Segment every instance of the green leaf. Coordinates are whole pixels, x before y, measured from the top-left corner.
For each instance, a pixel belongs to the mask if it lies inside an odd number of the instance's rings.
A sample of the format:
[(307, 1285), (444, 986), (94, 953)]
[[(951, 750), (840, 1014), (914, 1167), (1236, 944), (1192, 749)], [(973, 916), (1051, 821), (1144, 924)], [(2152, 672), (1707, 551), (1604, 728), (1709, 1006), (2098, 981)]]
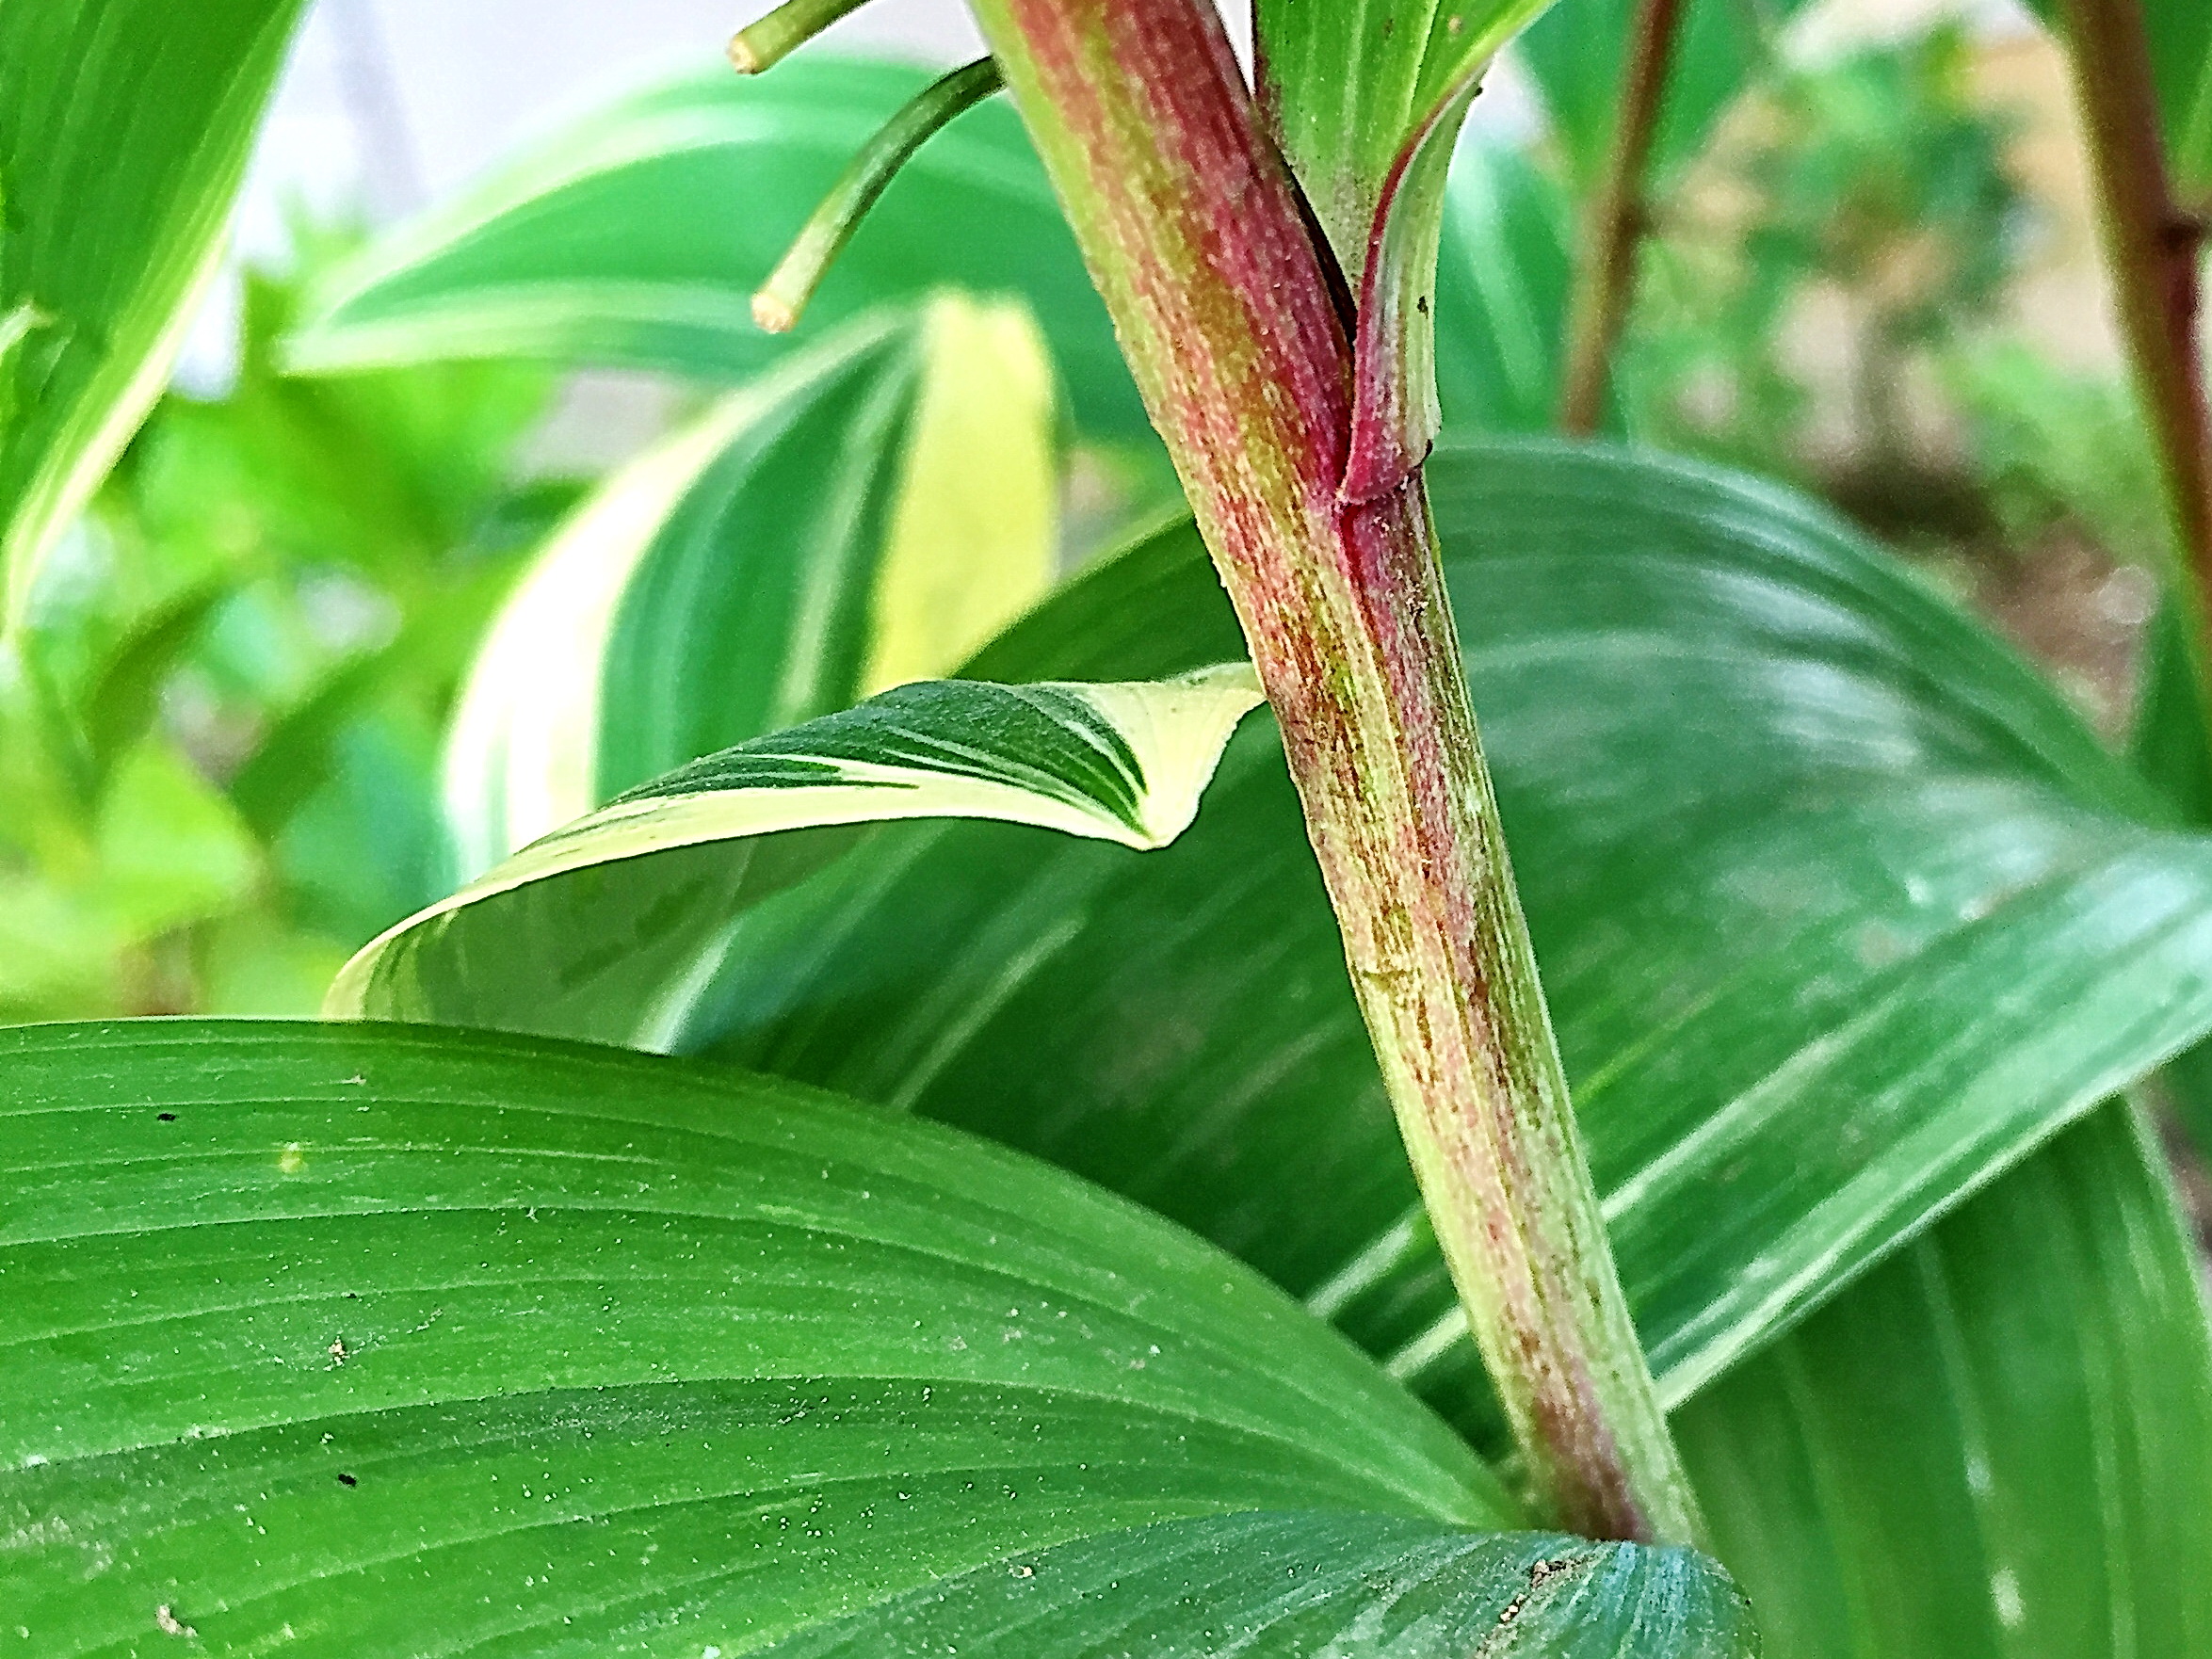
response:
[(1342, 1656), (1346, 1659), (1607, 1659), (1657, 1653), (1708, 1659), (1758, 1652), (1747, 1612), (1732, 1587), (1696, 1554), (1527, 1535), (1477, 1536), (1385, 1517), (1271, 1513), (1171, 1522), (1061, 1545), (1016, 1564), (981, 1568), (769, 1649), (772, 1659), (875, 1659), (883, 1654), (962, 1653), (973, 1659), (1179, 1659), (1217, 1653)]
[(491, 631), (465, 691), (448, 751), (446, 798), (470, 875), (646, 780), (702, 755), (837, 710), (892, 684), (945, 672), (1050, 587), (1058, 550), (1051, 379), (1033, 328), (1020, 310), (942, 296), (917, 313), (900, 309), (854, 321), (723, 402), (596, 491), (556, 535)]
[(1017, 116), (1001, 103), (976, 108), (935, 137), (890, 186), (830, 273), (795, 334), (767, 335), (752, 320), (751, 298), (853, 153), (930, 78), (915, 69), (804, 53), (755, 80), (717, 71), (643, 92), (588, 119), (469, 196), (400, 233), (334, 277), (317, 312), (293, 344), (301, 366), (353, 367), (460, 358), (522, 356), (658, 368), (709, 379), (742, 379), (846, 316), (942, 286), (1019, 295), (1032, 307), (1052, 346), (1083, 427), (1103, 436), (1146, 440), (1150, 430), (1107, 320)]
[[(1635, 0), (1558, 0), (1520, 40), (1519, 54), (1536, 82), (1577, 191), (1585, 194), (1599, 185), (1614, 141)], [(1734, 0), (1685, 0), (1652, 147), (1650, 177), (1662, 183), (1703, 151), (1720, 119), (1775, 55), (1775, 34), (1806, 0), (1767, 0), (1753, 8)]]
[(1674, 1425), (1705, 1500), (1721, 1553), (1751, 1596), (1774, 1659), (1964, 1659), (1970, 1655), (2197, 1655), (2212, 1642), (2212, 1604), (2202, 1569), (2212, 1534), (2212, 1391), (2197, 1260), (2176, 1216), (2159, 1150), (2128, 1109), (2115, 1104), (2071, 1132), (1677, 1414)]
[(216, 0), (184, 8), (162, 0), (42, 0), (0, 10), (0, 569), (8, 629), (19, 625), (40, 564), (82, 507), (159, 393), (195, 301), (216, 271), (225, 224), (258, 120), (299, 10), (298, 0)]
[(2207, 737), (2186, 633), (2188, 623), (2170, 596), (2162, 600), (2145, 633), (2137, 708), (2129, 746), (2134, 765), (2169, 800), (2177, 815), (2191, 826), (2212, 827), (2212, 738)]
[[(175, 1638), (210, 1653), (422, 1654), (922, 1652), (999, 1623), (1010, 1590), (1080, 1651), (1178, 1628), (1247, 1627), (1252, 1653), (1292, 1656), (1332, 1626), (1357, 1655), (1515, 1651), (1720, 1658), (1752, 1651), (1727, 1582), (1693, 1557), (1540, 1536), (1469, 1537), (1511, 1516), (1481, 1465), (1355, 1351), (1251, 1273), (1138, 1209), (1017, 1155), (783, 1085), (630, 1055), (394, 1028), (144, 1023), (0, 1031), (8, 1150), (0, 1218), (0, 1594), (16, 1637), (53, 1656), (143, 1652)], [(1133, 1579), (1127, 1598), (1094, 1591), (1118, 1563)]]
[(1261, 699), (1250, 667), (1240, 664), (1150, 684), (999, 685), (960, 682), (910, 683), (847, 711), (724, 750), (647, 783), (527, 847), (470, 886), (388, 931), (355, 958), (333, 986), (327, 1010), (334, 1016), (400, 1018), (608, 1038), (652, 1047), (671, 1007), (669, 971), (678, 962), (711, 968), (713, 948), (736, 918), (841, 852), (859, 825), (951, 816), (1005, 821), (1145, 850), (1168, 845), (1188, 826), (1225, 741)]
[(2143, 0), (2173, 188), (2181, 201), (2200, 212), (2212, 208), (2212, 11), (2191, 0)]
[[(1401, 0), (1351, 6), (1302, 0), (1254, 0), (1253, 24), (1262, 104), (1341, 264), (1354, 281), (1366, 267), (1371, 240), (1395, 173), (1426, 131), (1460, 100), (1501, 48), (1544, 8), (1549, 0), (1480, 0), (1476, 4), (1405, 3)], [(1447, 153), (1459, 129), (1455, 120), (1442, 140)]]
[[(2204, 1024), (2204, 844), (2131, 822), (2157, 808), (2026, 666), (1854, 537), (1784, 496), (1686, 467), (1536, 445), (1444, 453), (1431, 470), (1478, 703), (1591, 1159), (1608, 1197), (1620, 1262), (1683, 1418), (1704, 1503), (1785, 1655), (2017, 1653), (2015, 1628), (2090, 1633), (2049, 1651), (2193, 1654), (2212, 1602), (2193, 1567), (2211, 1547), (2207, 1359), (2191, 1255), (2148, 1158), (2109, 1113), (2028, 1151)], [(746, 917), (680, 1040), (1008, 1139), (1174, 1215), (1308, 1296), (1481, 1436), (1492, 1420), (1418, 1216), (1278, 755), (1256, 725), (1234, 742), (1194, 830), (1147, 860), (995, 826), (897, 827)], [(1235, 645), (1200, 548), (1188, 535), (1154, 541), (1090, 574), (977, 661), (974, 671), (1156, 673)], [(1933, 1260), (1950, 1291), (1941, 1306), (1913, 1290)], [(1793, 1320), (1816, 1362), (1770, 1345)], [(1974, 1381), (1947, 1369), (1966, 1340)]]

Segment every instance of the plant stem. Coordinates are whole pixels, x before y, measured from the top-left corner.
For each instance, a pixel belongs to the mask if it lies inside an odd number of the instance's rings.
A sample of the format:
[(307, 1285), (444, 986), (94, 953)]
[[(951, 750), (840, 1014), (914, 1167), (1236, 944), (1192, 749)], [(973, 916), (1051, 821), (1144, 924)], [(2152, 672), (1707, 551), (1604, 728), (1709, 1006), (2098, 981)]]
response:
[(1684, 9), (1683, 0), (1639, 0), (1628, 39), (1628, 58), (1604, 179), (1588, 210), (1571, 301), (1568, 344), (1559, 416), (1560, 428), (1573, 435), (1595, 433), (1601, 422), (1613, 355), (1633, 297), (1638, 253), (1650, 216), (1644, 193), (1646, 175)]
[(752, 299), (756, 325), (772, 333), (793, 329), (827, 271), (860, 223), (899, 170), (924, 144), (956, 118), (1000, 89), (1003, 83), (995, 63), (988, 56), (946, 73), (908, 103), (863, 149), (800, 230), (789, 250)]
[(740, 31), (731, 40), (728, 51), (732, 64), (741, 74), (762, 73), (796, 49), (864, 4), (865, 0), (785, 0), (784, 4)]
[(2157, 121), (2156, 90), (2139, 0), (2060, 0), (2115, 303), (2139, 398), (2157, 452), (2174, 555), (2170, 585), (2188, 620), (2197, 695), (2212, 728), (2212, 430), (2197, 335), (2201, 298), (2200, 258), (2206, 227), (2176, 205)]
[(1701, 1527), (1623, 1297), (1578, 1139), (1466, 694), (1455, 629), (1418, 475), (1370, 504), (1339, 505), (1351, 415), (1351, 343), (1293, 183), (1263, 128), (1209, 0), (974, 0), (974, 10), (1045, 158), (1243, 626), (1276, 715), (1362, 1006), (1435, 1229), (1537, 1490), (1560, 1523), (1590, 1536), (1694, 1541)]

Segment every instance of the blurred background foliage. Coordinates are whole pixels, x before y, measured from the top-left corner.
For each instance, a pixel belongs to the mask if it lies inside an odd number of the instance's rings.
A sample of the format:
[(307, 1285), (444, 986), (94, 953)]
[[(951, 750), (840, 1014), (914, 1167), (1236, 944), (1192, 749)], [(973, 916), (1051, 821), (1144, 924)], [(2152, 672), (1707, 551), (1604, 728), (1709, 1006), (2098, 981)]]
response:
[[(283, 253), (243, 277), (234, 377), (212, 395), (170, 392), (40, 584), (22, 650), (0, 668), (0, 1021), (190, 1011), (307, 1013), (353, 948), (450, 887), (458, 871), (439, 783), (441, 748), (473, 655), (519, 574), (600, 474), (706, 402), (705, 384), (596, 389), (541, 362), (450, 362), (339, 374), (288, 374), (282, 347), (310, 288), (363, 243), (362, 233), (295, 212)], [(2098, 305), (2066, 105), (2048, 42), (1937, 24), (1885, 40), (1796, 52), (1767, 39), (1765, 63), (1664, 176), (1621, 368), (1616, 425), (1632, 437), (1806, 484), (1891, 539), (2042, 658), (2110, 734), (2125, 726), (2161, 531), (2150, 452), (2108, 350), (2045, 344), (2052, 269)], [(1570, 121), (1477, 134), (1459, 199), (1521, 250), (1539, 337), (1563, 304), (1564, 243), (1590, 147)], [(1172, 502), (1155, 456), (1068, 434), (1059, 520), (1063, 561), (1074, 562)], [(1500, 369), (1471, 352), (1480, 400), (1446, 405), (1455, 421), (1527, 426), (1542, 418), (1548, 381), (1498, 391)]]

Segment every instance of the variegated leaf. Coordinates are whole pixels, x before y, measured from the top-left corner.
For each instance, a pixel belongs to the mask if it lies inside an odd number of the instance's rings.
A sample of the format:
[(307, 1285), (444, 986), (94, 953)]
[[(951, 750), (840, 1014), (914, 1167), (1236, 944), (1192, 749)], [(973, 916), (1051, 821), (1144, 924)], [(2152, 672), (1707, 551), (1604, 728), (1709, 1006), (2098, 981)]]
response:
[(715, 408), (602, 486), (556, 535), (494, 626), (475, 665), (447, 749), (445, 798), (464, 870), (469, 876), (637, 784), (702, 755), (835, 711), (900, 681), (946, 672), (1049, 588), (1058, 556), (1058, 491), (1052, 381), (1041, 341), (1021, 308), (948, 297), (856, 320)]
[(666, 981), (669, 963), (690, 959), (711, 968), (714, 944), (734, 918), (815, 868), (860, 825), (952, 816), (1028, 825), (1138, 848), (1161, 847), (1187, 829), (1231, 732), (1262, 699), (1250, 668), (1236, 664), (1155, 683), (1009, 685), (953, 681), (909, 684), (848, 711), (696, 761), (531, 846), (460, 892), (389, 931), (349, 962), (330, 993), (331, 1014), (428, 1020), (522, 1031), (555, 1031), (654, 1046), (667, 1011), (683, 1004)]

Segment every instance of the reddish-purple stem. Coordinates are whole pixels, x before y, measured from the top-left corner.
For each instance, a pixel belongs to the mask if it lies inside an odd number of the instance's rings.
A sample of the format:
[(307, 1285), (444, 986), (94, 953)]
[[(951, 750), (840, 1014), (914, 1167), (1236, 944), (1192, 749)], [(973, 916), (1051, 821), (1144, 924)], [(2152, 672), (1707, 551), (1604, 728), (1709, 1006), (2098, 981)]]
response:
[(1700, 1526), (1626, 1310), (1579, 1146), (1466, 695), (1459, 649), (1418, 471), (1367, 501), (1341, 501), (1352, 419), (1353, 348), (1295, 185), (1261, 124), (1213, 7), (1204, 0), (972, 0), (978, 19), (1045, 158), (1240, 619), (1279, 723), (1358, 993), (1437, 1232), (1538, 1490), (1559, 1522), (1591, 1536), (1690, 1541)]

